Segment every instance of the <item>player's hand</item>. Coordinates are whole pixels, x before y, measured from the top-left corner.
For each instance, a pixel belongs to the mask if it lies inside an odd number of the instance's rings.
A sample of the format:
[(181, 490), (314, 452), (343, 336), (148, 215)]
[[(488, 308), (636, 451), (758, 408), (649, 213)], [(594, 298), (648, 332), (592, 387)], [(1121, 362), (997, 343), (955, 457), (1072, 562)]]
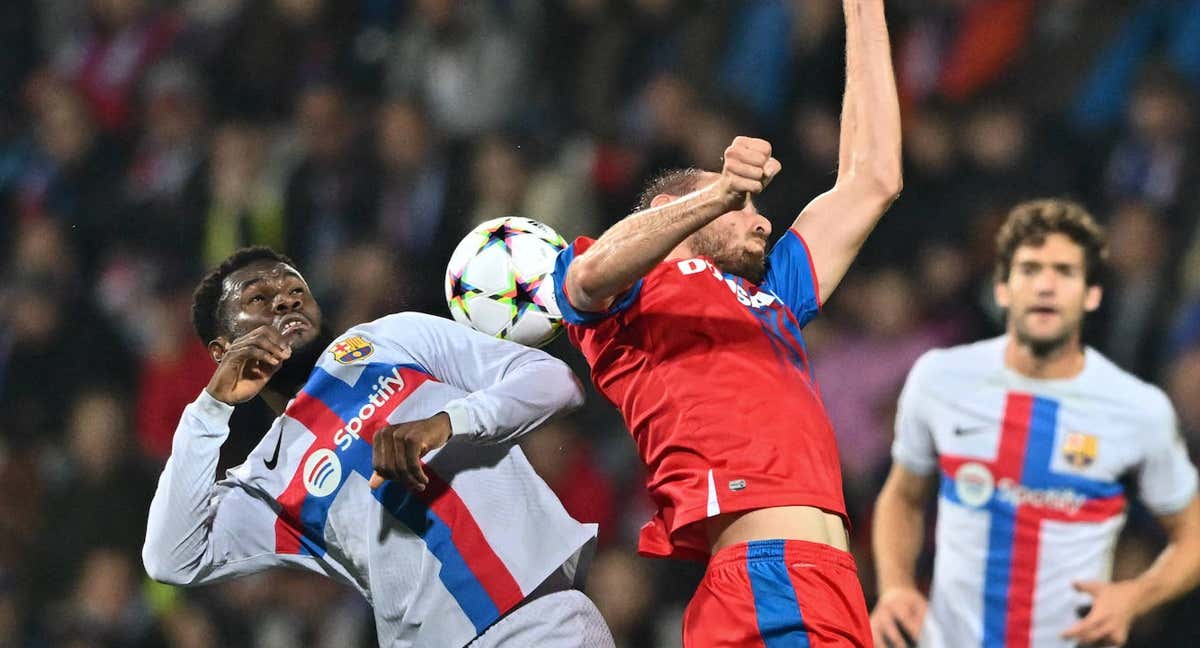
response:
[(928, 603), (924, 595), (916, 589), (904, 587), (890, 588), (880, 596), (870, 616), (870, 623), (875, 644), (882, 648), (913, 648), (923, 625)]
[(1087, 615), (1069, 628), (1062, 634), (1062, 638), (1076, 641), (1081, 647), (1122, 646), (1128, 638), (1130, 628), (1138, 609), (1138, 603), (1141, 597), (1141, 588), (1133, 581), (1108, 582), (1088, 581), (1073, 583), (1074, 590), (1092, 595), (1091, 608)]
[(375, 488), (383, 484), (385, 480), (403, 480), (408, 487), (416, 491), (423, 491), (430, 480), (422, 467), (421, 457), (430, 451), (442, 447), (449, 440), (452, 431), (449, 416), (443, 411), (429, 418), (387, 426), (375, 433), (373, 444), (373, 463), (374, 473), (369, 482), (370, 488)]
[(761, 193), (781, 169), (781, 163), (772, 156), (772, 147), (766, 140), (742, 136), (737, 136), (724, 152), (721, 176), (719, 181), (722, 194), (734, 209), (744, 206), (747, 195)]
[(284, 361), (291, 357), (291, 348), (280, 332), (270, 325), (264, 325), (232, 342), (225, 350), (206, 390), (218, 400), (231, 405), (242, 403), (254, 398), (265, 386)]

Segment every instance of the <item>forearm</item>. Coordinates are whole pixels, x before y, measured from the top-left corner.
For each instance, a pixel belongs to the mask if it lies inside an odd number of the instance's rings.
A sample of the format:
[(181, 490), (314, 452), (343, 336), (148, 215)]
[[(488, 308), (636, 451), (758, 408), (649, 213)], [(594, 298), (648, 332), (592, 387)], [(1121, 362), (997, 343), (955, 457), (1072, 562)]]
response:
[(1175, 528), (1170, 530), (1170, 541), (1151, 566), (1134, 580), (1141, 592), (1137, 605), (1136, 613), (1140, 615), (1161, 604), (1174, 599), (1200, 585), (1200, 505), (1194, 499), (1188, 506)]
[[(860, 184), (889, 196), (899, 193), (902, 184), (901, 121), (898, 96), (892, 62), (889, 37), (882, 0), (844, 0), (844, 6), (847, 28), (847, 79), (844, 106), (841, 160), (849, 164), (839, 170), (838, 182)], [(850, 151), (843, 150), (848, 142)]]
[(568, 271), (565, 290), (573, 305), (583, 310), (602, 311), (613, 298), (629, 289), (633, 284), (666, 258), (668, 254), (689, 236), (715, 219), (729, 209), (730, 200), (718, 182), (714, 182), (664, 205), (633, 213), (611, 227), (583, 254), (574, 261)]
[(569, 368), (560, 361), (540, 353), (520, 357), (494, 385), (450, 402), (443, 409), (450, 417), (452, 434), (475, 443), (488, 444), (510, 442), (536, 428), (554, 416), (577, 408), (582, 405), (584, 396), (581, 385)]
[(882, 0), (844, 0), (847, 35), (847, 76), (841, 127), (838, 174), (834, 187), (809, 203), (792, 224), (807, 243), (821, 290), (820, 301), (826, 301), (839, 284), (870, 233), (902, 189), (901, 138), (899, 102), (894, 78), (889, 41)]
[(220, 447), (228, 434), (228, 420), (233, 408), (215, 400), (205, 392), (185, 409), (173, 440), (172, 453), (161, 476), (149, 510), (146, 541), (143, 550), (143, 561), (148, 574), (156, 580), (180, 584), (191, 582), (202, 567), (204, 556), (208, 554), (209, 514)]
[(878, 499), (872, 529), (872, 545), (876, 566), (878, 589), (881, 594), (893, 588), (916, 588), (915, 569), (924, 534), (924, 507), (908, 501), (899, 495), (885, 490)]

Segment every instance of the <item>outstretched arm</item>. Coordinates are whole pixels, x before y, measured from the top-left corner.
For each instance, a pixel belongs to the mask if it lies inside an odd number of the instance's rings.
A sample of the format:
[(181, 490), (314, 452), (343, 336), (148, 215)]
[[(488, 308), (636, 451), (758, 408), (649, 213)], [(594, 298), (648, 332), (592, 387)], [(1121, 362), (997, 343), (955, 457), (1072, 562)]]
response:
[(792, 224), (808, 245), (820, 288), (822, 304), (830, 296), (843, 277), (871, 231), (902, 189), (901, 133), (899, 102), (891, 59), (889, 39), (882, 0), (843, 0), (847, 32), (847, 76), (842, 117), (838, 175), (834, 187), (808, 204)]
[(748, 195), (760, 193), (780, 169), (780, 163), (771, 156), (771, 145), (764, 140), (738, 136), (725, 151), (722, 171), (717, 179), (686, 195), (628, 216), (605, 232), (588, 250), (573, 261), (567, 272), (563, 288), (572, 306), (580, 311), (601, 312), (607, 309), (617, 297), (628, 290), (690, 235), (725, 213), (742, 207)]

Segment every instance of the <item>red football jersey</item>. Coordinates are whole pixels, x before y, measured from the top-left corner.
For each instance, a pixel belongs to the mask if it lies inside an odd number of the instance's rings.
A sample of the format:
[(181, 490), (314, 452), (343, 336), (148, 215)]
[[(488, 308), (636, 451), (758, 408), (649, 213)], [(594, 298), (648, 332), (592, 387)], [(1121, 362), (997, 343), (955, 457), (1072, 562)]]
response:
[(585, 354), (597, 389), (620, 410), (647, 468), (647, 488), (659, 511), (642, 529), (638, 552), (648, 556), (708, 560), (709, 548), (703, 525), (693, 523), (723, 513), (791, 505), (814, 506), (846, 517), (836, 442), (809, 365), (800, 329), (820, 311), (819, 292), (806, 245), (796, 231), (790, 229), (768, 255), (766, 276), (759, 286), (719, 271), (708, 258), (672, 259), (659, 264), (602, 314), (573, 309), (561, 287), (574, 257), (585, 252), (595, 240), (580, 237), (559, 254), (554, 273), (557, 300), (572, 342)]

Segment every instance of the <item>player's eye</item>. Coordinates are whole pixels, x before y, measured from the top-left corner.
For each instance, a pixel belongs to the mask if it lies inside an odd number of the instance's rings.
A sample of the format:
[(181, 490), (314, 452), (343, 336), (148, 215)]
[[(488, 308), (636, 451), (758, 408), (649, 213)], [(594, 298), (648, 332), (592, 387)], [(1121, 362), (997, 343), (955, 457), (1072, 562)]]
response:
[(251, 297), (249, 301), (251, 303), (259, 303), (265, 301), (265, 296), (261, 294), (256, 294)]
[(305, 292), (304, 288), (300, 287), (297, 287), (292, 289), (291, 294), (296, 295), (303, 295)]

